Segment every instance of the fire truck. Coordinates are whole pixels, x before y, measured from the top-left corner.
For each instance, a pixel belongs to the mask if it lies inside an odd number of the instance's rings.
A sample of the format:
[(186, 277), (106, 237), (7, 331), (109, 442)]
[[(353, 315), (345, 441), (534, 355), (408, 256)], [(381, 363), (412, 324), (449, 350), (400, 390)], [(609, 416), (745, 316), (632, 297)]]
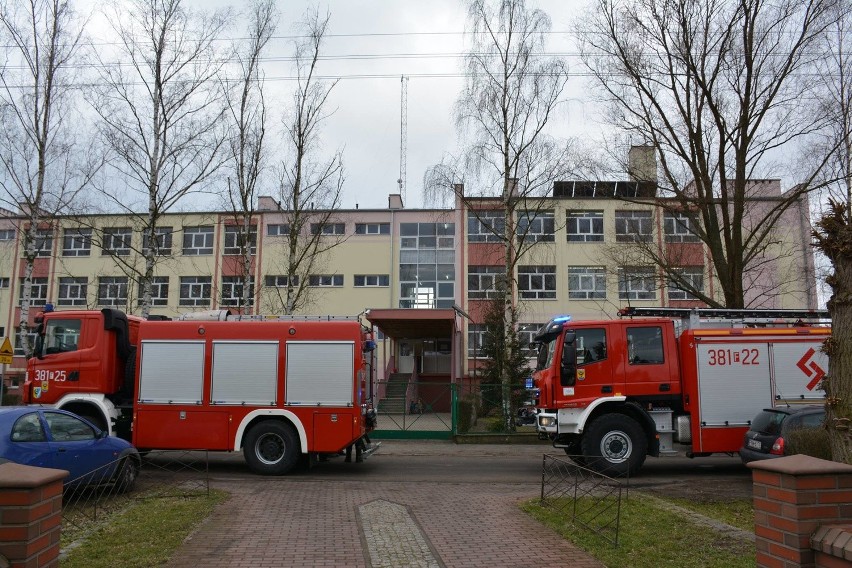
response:
[(367, 448), (363, 439), (375, 421), (375, 414), (367, 408), (367, 370), (375, 345), (368, 330), (354, 319), (316, 318), (284, 319), (232, 316), (226, 311), (189, 313), (179, 321), (165, 318), (145, 320), (114, 309), (95, 311), (58, 311), (45, 313), (39, 317), (35, 353), (28, 359), (23, 403), (48, 404), (77, 413), (109, 432), (129, 440), (140, 450), (166, 449), (242, 451), (251, 470), (261, 474), (277, 475), (287, 473), (303, 455), (312, 458), (356, 448), (359, 459)]
[(820, 348), (830, 334), (825, 311), (632, 308), (620, 310), (619, 319), (600, 321), (572, 321), (570, 316), (556, 317), (538, 331), (533, 340), (538, 352), (534, 382), (539, 436), (550, 440), (576, 461), (602, 473), (616, 476), (635, 475), (648, 456), (677, 455), (682, 448), (689, 457), (738, 452), (751, 420), (766, 406), (821, 402), (825, 397), (819, 386), (827, 368), (827, 357)]

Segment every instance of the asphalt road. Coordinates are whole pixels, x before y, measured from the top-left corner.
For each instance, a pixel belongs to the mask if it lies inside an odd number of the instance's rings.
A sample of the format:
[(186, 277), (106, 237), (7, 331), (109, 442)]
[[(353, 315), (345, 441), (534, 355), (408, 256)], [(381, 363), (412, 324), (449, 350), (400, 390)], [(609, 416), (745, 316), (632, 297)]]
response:
[[(456, 444), (440, 441), (388, 440), (382, 442), (381, 447), (363, 463), (345, 463), (342, 457), (331, 458), (308, 469), (300, 468), (288, 474), (288, 478), (303, 481), (323, 480), (334, 481), (465, 483), (499, 483), (537, 485), (541, 482), (543, 454), (565, 457), (547, 444), (504, 445), (492, 444)], [(751, 498), (751, 470), (742, 465), (738, 457), (711, 456), (692, 459), (684, 457), (649, 458), (638, 475), (628, 481), (631, 488), (686, 497), (692, 496), (699, 500)], [(240, 479), (258, 480), (258, 476), (250, 472), (240, 453), (209, 453), (209, 474), (212, 480), (230, 481)], [(152, 454), (149, 462), (159, 466), (172, 459), (181, 460), (185, 457), (167, 455), (163, 457)], [(203, 455), (193, 454), (194, 459), (203, 460)]]

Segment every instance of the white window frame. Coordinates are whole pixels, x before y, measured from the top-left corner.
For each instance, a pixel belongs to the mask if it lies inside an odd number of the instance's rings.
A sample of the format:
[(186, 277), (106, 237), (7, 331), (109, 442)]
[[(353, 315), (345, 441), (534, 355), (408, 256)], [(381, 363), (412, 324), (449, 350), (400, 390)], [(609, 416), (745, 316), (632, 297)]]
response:
[(653, 212), (649, 210), (617, 210), (615, 213), (615, 228), (616, 242), (647, 242), (651, 240), (653, 232)]
[(568, 210), (566, 216), (566, 223), (567, 241), (572, 243), (587, 242), (600, 242), (604, 241), (604, 212), (596, 210)]
[(496, 242), (502, 242), (505, 238), (505, 220), (506, 218), (504, 210), (477, 210), (475, 211), (468, 211), (467, 218), (467, 238), (469, 243)]
[(0, 229), (0, 241), (10, 241), (15, 240), (15, 233), (16, 233), (15, 229)]
[(498, 294), (497, 284), (499, 279), (505, 278), (505, 266), (472, 265), (468, 267), (468, 299), (492, 299), (497, 298)]
[[(264, 281), (266, 287), (283, 288), (288, 287), (289, 279), (288, 275), (266, 275)], [(293, 287), (299, 287), (299, 276), (294, 274), (293, 279)]]
[[(169, 281), (169, 276), (153, 276), (151, 283), (151, 306), (158, 306), (163, 307), (168, 305)], [(138, 286), (138, 303), (141, 307), (143, 303), (143, 287), (141, 281)]]
[(341, 236), (345, 235), (345, 223), (339, 222), (334, 222), (332, 223), (311, 223), (310, 228), (311, 234), (315, 235), (319, 234), (325, 236)]
[(183, 228), (183, 241), (182, 254), (185, 256), (197, 256), (213, 254), (214, 238), (214, 226), (204, 225), (202, 226), (192, 226)]
[[(209, 307), (211, 302), (212, 290), (212, 277), (208, 276), (180, 276), (179, 306), (186, 307)], [(187, 293), (184, 294), (185, 289)]]
[(54, 233), (53, 229), (37, 229), (35, 239), (36, 257), (48, 257), (52, 256), (53, 249)]
[(605, 267), (597, 266), (568, 266), (568, 281), (569, 299), (582, 300), (599, 300), (606, 299), (606, 272)]
[[(31, 291), (30, 306), (44, 306), (47, 302), (47, 295), (49, 280), (47, 277), (33, 277), (31, 280)], [(19, 295), (19, 301), (23, 301), (23, 294), (24, 288), (23, 283), (24, 279), (20, 278)]]
[[(242, 297), (244, 282), (242, 276), (222, 276), (220, 295), (221, 299), (220, 306), (237, 307), (241, 307)], [(249, 279), (250, 294), (248, 306), (242, 306), (246, 307), (254, 305), (254, 299), (255, 285), (254, 278), (252, 275)]]
[[(174, 231), (172, 226), (167, 227), (155, 227), (155, 237), (156, 243), (155, 254), (158, 256), (167, 256), (172, 254), (173, 240)], [(147, 233), (143, 233), (143, 248), (148, 245), (148, 240)]]
[[(556, 266), (552, 265), (527, 265), (518, 267), (518, 297), (524, 300), (547, 300), (556, 299), (556, 292), (557, 288), (556, 277)], [(552, 287), (550, 284), (552, 279)]]
[(375, 274), (370, 275), (354, 275), (354, 287), (390, 287), (390, 275)]
[(355, 223), (355, 235), (390, 235), (390, 223), (384, 222), (370, 222), (366, 223)]
[(10, 288), (11, 282), (11, 281), (10, 277), (0, 277), (0, 289), (6, 289)]
[(88, 228), (73, 228), (64, 230), (62, 256), (69, 257), (81, 257), (90, 256), (91, 250), (92, 230)]
[[(678, 269), (680, 276), (691, 283), (699, 292), (703, 292), (704, 274), (704, 267), (696, 266), (694, 267), (685, 267)], [(669, 280), (668, 293), (669, 300), (696, 300), (697, 298), (688, 292), (676, 287), (673, 280)]]
[(59, 277), (58, 284), (57, 306), (72, 307), (86, 307), (88, 304), (87, 298), (88, 292), (88, 277)]
[(108, 227), (103, 229), (102, 255), (129, 256), (131, 252), (132, 240), (132, 229), (129, 227)]
[(530, 345), (533, 341), (536, 334), (544, 325), (544, 323), (518, 323), (518, 331), (517, 331), (519, 342), (528, 359), (533, 359), (537, 358), (537, 351), (535, 347), (530, 347)]
[(485, 324), (468, 323), (467, 346), (467, 358), (478, 358), (482, 357), (482, 351), (485, 344), (485, 339), (487, 327)]
[(657, 300), (657, 277), (653, 267), (619, 267), (618, 275), (619, 300)]
[[(225, 225), (223, 255), (242, 255), (238, 241), (238, 236), (241, 234), (244, 227), (239, 225)], [(248, 241), (249, 239), (249, 255), (255, 255), (257, 247), (257, 229), (256, 225), (252, 225), (249, 230)]]
[(516, 234), (519, 241), (528, 242), (555, 242), (555, 220), (554, 211), (550, 210), (534, 211), (536, 210), (524, 210), (517, 213), (517, 217)]
[(664, 214), (664, 235), (666, 243), (699, 243), (700, 239), (691, 229), (693, 225), (692, 220), (689, 216), (683, 213), (675, 213), (667, 211)]
[(97, 302), (99, 306), (114, 307), (123, 306), (127, 306), (129, 279), (125, 276), (103, 276), (98, 278), (98, 289)]
[(342, 287), (343, 285), (344, 278), (342, 274), (313, 274), (308, 276), (308, 286), (313, 287)]
[(272, 237), (280, 237), (289, 236), (290, 230), (290, 225), (285, 223), (281, 224), (267, 224), (267, 236)]

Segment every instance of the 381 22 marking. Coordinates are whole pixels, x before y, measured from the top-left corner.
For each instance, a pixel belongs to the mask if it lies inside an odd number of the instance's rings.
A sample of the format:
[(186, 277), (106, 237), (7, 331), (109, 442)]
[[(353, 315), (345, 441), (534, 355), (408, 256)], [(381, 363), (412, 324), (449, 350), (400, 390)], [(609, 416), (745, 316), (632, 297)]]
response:
[(756, 348), (744, 348), (740, 350), (721, 349), (712, 349), (708, 350), (708, 364), (712, 366), (751, 365), (760, 365), (759, 356), (759, 350)]

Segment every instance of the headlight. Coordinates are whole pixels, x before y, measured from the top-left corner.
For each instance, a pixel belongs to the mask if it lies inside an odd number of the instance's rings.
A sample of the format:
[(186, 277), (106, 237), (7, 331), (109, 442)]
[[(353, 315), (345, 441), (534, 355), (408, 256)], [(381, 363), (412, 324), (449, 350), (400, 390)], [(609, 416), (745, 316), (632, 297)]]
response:
[(539, 416), (539, 426), (544, 427), (552, 427), (556, 426), (556, 418), (552, 416)]

